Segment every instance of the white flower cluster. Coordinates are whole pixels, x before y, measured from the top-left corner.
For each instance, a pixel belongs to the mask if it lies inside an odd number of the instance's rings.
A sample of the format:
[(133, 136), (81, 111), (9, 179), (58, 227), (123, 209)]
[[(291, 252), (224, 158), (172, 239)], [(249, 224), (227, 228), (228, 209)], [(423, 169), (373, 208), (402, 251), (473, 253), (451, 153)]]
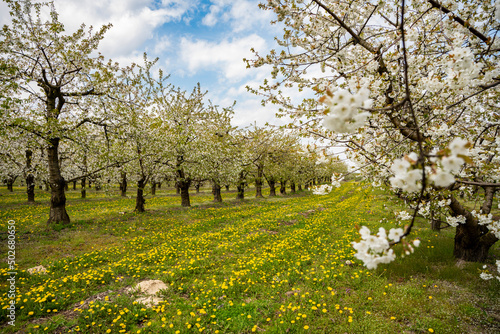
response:
[[(489, 280), (495, 278), (499, 280), (500, 282), (500, 276), (491, 274), (486, 270), (487, 266), (485, 264), (483, 267), (483, 271), (480, 275), (480, 278), (484, 280)], [(496, 263), (498, 273), (500, 274), (500, 260), (497, 260)]]
[(395, 176), (390, 178), (390, 180), (392, 187), (402, 189), (402, 190), (410, 193), (418, 191), (421, 189), (421, 183), (417, 183), (422, 177), (422, 169), (413, 169), (409, 170), (412, 164), (416, 164), (418, 157), (416, 153), (412, 152), (406, 157), (402, 159), (395, 159), (391, 167), (391, 171), (393, 172)]
[[(469, 153), (467, 147), (468, 143), (466, 140), (456, 137), (449, 145), (449, 154), (440, 159), (436, 158), (430, 159), (434, 162), (440, 161), (441, 166), (433, 170), (427, 167), (425, 172), (428, 172), (429, 178), (437, 187), (446, 187), (454, 183), (455, 179), (453, 173), (457, 173), (465, 162), (461, 156), (465, 156)], [(422, 186), (419, 182), (422, 178), (422, 169), (411, 169), (412, 165), (416, 164), (418, 157), (416, 153), (412, 152), (403, 159), (395, 159), (390, 169), (394, 173), (394, 177), (390, 177), (391, 187), (398, 188), (410, 193), (419, 191)]]
[(331, 183), (333, 187), (339, 188), (341, 185), (341, 183), (340, 183), (343, 179), (343, 177), (341, 176), (336, 176), (334, 173), (331, 178), (332, 183)]
[(478, 213), (474, 210), (471, 213), (474, 217), (478, 219), (478, 224), (481, 225), (487, 225), (489, 231), (490, 231), (498, 238), (500, 238), (500, 221), (493, 221), (493, 217), (491, 213), (487, 215)]
[(452, 88), (463, 88), (471, 81), (476, 78), (477, 78), (483, 66), (482, 63), (475, 62), (473, 53), (469, 47), (455, 47), (449, 54), (448, 60), (446, 64), (447, 72), (447, 81)]
[(396, 218), (402, 221), (407, 220), (411, 220), (412, 218), (412, 216), (406, 211), (404, 210), (397, 213), (396, 214)]
[(333, 190), (334, 187), (338, 189), (341, 185), (340, 181), (344, 180), (342, 176), (336, 176), (334, 173), (331, 178), (332, 183), (331, 184), (331, 185), (326, 184), (318, 186), (312, 187), (312, 190), (313, 194), (318, 195), (325, 195), (329, 193)]
[(449, 225), (453, 227), (457, 227), (459, 223), (460, 224), (465, 224), (466, 222), (466, 217), (460, 215), (455, 217), (450, 216), (446, 217), (446, 220)]
[(323, 120), (323, 126), (332, 131), (339, 133), (351, 133), (353, 132), (363, 125), (370, 113), (365, 111), (359, 111), (359, 108), (370, 108), (372, 104), (372, 100), (369, 99), (369, 90), (366, 88), (361, 88), (356, 94), (352, 94), (348, 91), (343, 89), (337, 91), (333, 93), (328, 89), (327, 94), (319, 101), (326, 104), (328, 113)]
[[(389, 240), (393, 240), (395, 242), (399, 242), (404, 232), (402, 228), (393, 228), (389, 230), (388, 236), (384, 228), (379, 228), (379, 232), (375, 235), (371, 235), (370, 230), (364, 225), (359, 231), (362, 240), (359, 242), (352, 242), (352, 246), (358, 252), (354, 255), (357, 259), (361, 260), (368, 269), (375, 269), (379, 264), (392, 262), (397, 257), (392, 249), (390, 249), (390, 244)], [(414, 251), (413, 247), (407, 243), (406, 248), (406, 254), (409, 254)], [(419, 246), (420, 240), (416, 240), (412, 243), (415, 247)]]
[(330, 193), (333, 188), (333, 186), (327, 184), (323, 184), (323, 185), (312, 187), (312, 190), (313, 194), (318, 195), (325, 195)]
[(481, 225), (489, 225), (492, 221), (492, 219), (493, 217), (491, 213), (487, 215), (475, 212), (477, 211), (475, 210), (474, 209), (471, 213), (474, 217), (478, 219), (478, 224)]

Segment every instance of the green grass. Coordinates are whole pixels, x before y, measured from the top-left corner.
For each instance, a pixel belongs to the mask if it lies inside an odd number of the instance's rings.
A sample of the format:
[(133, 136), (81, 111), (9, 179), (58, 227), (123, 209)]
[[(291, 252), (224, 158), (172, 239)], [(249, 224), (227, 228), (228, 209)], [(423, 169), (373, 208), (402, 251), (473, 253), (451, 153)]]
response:
[[(418, 220), (412, 238), (420, 238), (421, 246), (411, 255), (369, 272), (355, 259), (351, 243), (359, 237), (355, 226), (367, 225), (374, 230), (380, 225), (388, 228), (396, 226), (394, 212), (403, 208), (402, 203), (390, 195), (356, 183), (347, 183), (327, 196), (312, 196), (306, 193), (269, 199), (254, 199), (255, 192), (248, 192), (244, 202), (234, 201), (235, 193), (223, 193), (224, 203), (215, 205), (209, 190), (192, 197), (193, 208), (180, 208), (180, 198), (170, 189), (160, 189), (155, 197), (148, 195), (145, 214), (134, 214), (134, 198), (120, 198), (114, 188), (110, 193), (88, 191), (88, 199), (79, 199), (79, 191), (68, 191), (68, 212), (72, 220), (70, 226), (49, 230), (46, 226), (49, 194), (37, 191), (37, 205), (27, 205), (23, 188), (16, 188), (14, 193), (0, 190), (0, 243), (0, 253), (7, 255), (7, 220), (16, 220), (17, 304), (15, 328), (7, 324), (7, 270), (5, 261), (1, 263), (0, 318), (2, 332), (45, 333), (200, 333), (426, 333), (431, 329), (437, 333), (495, 333), (500, 330), (499, 281), (480, 281), (479, 274), (483, 264), (463, 263), (458, 267), (452, 257), (453, 231), (449, 228), (439, 233), (430, 230), (423, 219)], [(170, 286), (161, 293), (164, 301), (152, 309), (133, 301), (138, 295), (127, 293), (127, 288), (145, 279), (160, 279)], [(48, 268), (48, 274), (28, 275), (26, 269), (41, 264)], [(500, 253), (497, 244), (491, 251), (490, 267)]]

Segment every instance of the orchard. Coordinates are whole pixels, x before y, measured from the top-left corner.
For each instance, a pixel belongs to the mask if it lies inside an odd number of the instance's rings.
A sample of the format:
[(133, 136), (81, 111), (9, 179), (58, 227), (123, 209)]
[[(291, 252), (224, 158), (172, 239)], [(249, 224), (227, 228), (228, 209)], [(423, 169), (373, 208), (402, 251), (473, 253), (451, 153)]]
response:
[[(253, 56), (242, 59), (249, 71), (266, 71), (266, 79), (245, 88), (288, 125), (234, 126), (237, 101), (222, 106), (212, 101), (200, 82), (190, 90), (181, 89), (164, 69), (160, 58), (150, 58), (147, 52), (129, 65), (122, 65), (101, 53), (100, 44), (112, 27), (111, 23), (96, 29), (85, 24), (68, 34), (53, 2), (6, 0), (11, 20), (0, 32), (0, 177), (4, 188), (0, 196), (2, 228), (15, 221), (20, 247), (33, 247), (42, 253), (44, 242), (57, 250), (51, 255), (36, 255), (20, 250), (16, 270), (20, 273), (18, 318), (29, 331), (100, 332), (230, 333), (241, 332), (389, 332), (457, 332), (452, 320), (419, 300), (404, 294), (416, 284), (427, 293), (429, 281), (445, 281), (445, 275), (433, 273), (431, 267), (464, 268), (462, 287), (473, 278), (483, 306), (498, 298), (500, 219), (500, 1), (318, 0), (266, 0), (258, 5), (282, 32), (271, 51), (252, 48)], [(169, 286), (155, 306), (129, 300), (130, 286), (146, 279), (159, 279)], [(360, 299), (370, 290), (389, 305), (399, 296), (416, 307), (394, 315)], [(499, 328), (495, 305), (485, 306), (480, 326), (468, 321), (471, 332), (494, 332)], [(9, 284), (2, 282), (1, 312), (7, 312)], [(432, 325), (414, 322), (419, 313), (429, 314)], [(33, 274), (28, 267), (43, 264), (45, 271)], [(394, 283), (398, 293), (385, 297)], [(0, 271), (6, 278), (10, 270), (3, 264)], [(449, 306), (464, 318), (467, 311)], [(63, 321), (53, 314), (64, 311)], [(372, 310), (381, 311), (371, 321)], [(70, 249), (62, 244), (66, 235)], [(235, 312), (228, 306), (241, 305)], [(443, 243), (434, 248), (434, 239)]]

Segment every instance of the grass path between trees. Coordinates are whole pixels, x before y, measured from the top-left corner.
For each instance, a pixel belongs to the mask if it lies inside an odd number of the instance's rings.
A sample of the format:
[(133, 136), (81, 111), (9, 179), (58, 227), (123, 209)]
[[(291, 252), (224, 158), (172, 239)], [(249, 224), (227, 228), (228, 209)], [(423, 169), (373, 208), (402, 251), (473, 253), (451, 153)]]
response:
[[(0, 190), (0, 250), (3, 257), (0, 268), (0, 332), (9, 333), (260, 333), (500, 333), (500, 281), (480, 281), (479, 274), (484, 264), (455, 262), (452, 255), (453, 241), (451, 228), (434, 233), (423, 220), (418, 222), (412, 238), (420, 238), (421, 244), (414, 254), (372, 271), (367, 270), (354, 258), (351, 243), (359, 237), (355, 225), (365, 225), (375, 230), (380, 226), (395, 227), (394, 211), (404, 208), (401, 202), (389, 195), (357, 183), (347, 183), (327, 196), (313, 196), (307, 193), (256, 200), (250, 191), (242, 203), (233, 200), (235, 193), (223, 193), (224, 203), (214, 205), (209, 191), (192, 197), (193, 208), (180, 208), (180, 199), (170, 190), (160, 189), (156, 196), (147, 198), (145, 214), (133, 214), (134, 199), (107, 195), (103, 192), (90, 191), (86, 200), (79, 199), (78, 191), (68, 191), (68, 212), (72, 220), (70, 227), (47, 230), (45, 223), (48, 213), (48, 194), (40, 191), (36, 205), (26, 205), (23, 189), (17, 187), (14, 193)], [(16, 326), (7, 324), (8, 303), (7, 228), (9, 219), (16, 221)], [(147, 279), (163, 280), (169, 287), (161, 292), (162, 302), (152, 309), (134, 301), (139, 295), (127, 293), (127, 288)], [(43, 264), (48, 270), (47, 274), (29, 275), (25, 269)], [(500, 251), (496, 244), (487, 265), (491, 268)]]

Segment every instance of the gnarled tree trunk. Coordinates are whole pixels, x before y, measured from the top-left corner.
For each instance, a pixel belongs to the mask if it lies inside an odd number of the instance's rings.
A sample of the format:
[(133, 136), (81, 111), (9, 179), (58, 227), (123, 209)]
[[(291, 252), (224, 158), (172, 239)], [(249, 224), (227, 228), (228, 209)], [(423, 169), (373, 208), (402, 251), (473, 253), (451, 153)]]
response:
[(244, 198), (245, 186), (245, 174), (242, 170), (242, 172), (240, 172), (237, 184), (237, 194), (236, 198), (240, 200), (243, 200)]
[(262, 182), (263, 174), (263, 165), (258, 165), (257, 168), (257, 175), (255, 179), (256, 194), (256, 198), (263, 197), (262, 193), (262, 189), (263, 181)]
[(32, 151), (28, 149), (25, 151), (26, 161), (26, 180), (27, 198), (29, 203), (35, 202), (35, 189), (34, 176), (32, 170), (31, 163), (32, 165)]
[[(190, 178), (186, 178), (184, 171), (182, 168), (180, 163), (178, 163), (177, 168), (178, 184), (180, 189), (181, 199), (181, 206), (184, 207), (190, 207), (189, 186), (190, 188), (191, 183), (191, 179)], [(177, 160), (182, 162), (182, 158), (177, 158), (179, 159)]]
[(47, 150), (48, 156), (49, 178), (49, 183), (51, 192), (50, 207), (50, 212), (48, 222), (48, 224), (57, 224), (55, 223), (70, 224), (70, 219), (65, 208), (66, 201), (65, 190), (66, 183), (61, 174), (58, 155), (58, 150), (60, 139), (58, 138), (50, 138), (50, 144)]
[[(451, 202), (449, 206), (455, 216), (461, 215), (466, 218), (465, 224), (459, 224), (456, 228), (454, 251), (455, 258), (472, 262), (483, 262), (486, 260), (489, 250), (494, 243), (498, 241), (494, 234), (484, 225), (479, 225), (478, 219), (472, 215), (469, 211), (462, 206), (455, 197), (451, 196)], [(490, 187), (485, 188), (485, 201), (482, 208), (483, 214), (489, 214), (495, 189)]]
[(219, 182), (213, 181), (212, 182), (212, 192), (214, 196), (214, 202), (218, 202), (218, 203), (222, 202), (221, 191), (221, 185), (217, 183)]
[(286, 195), (286, 185), (287, 181), (285, 180), (281, 180), (280, 183), (280, 194), (282, 195)]
[(136, 201), (135, 211), (140, 213), (145, 212), (145, 206), (144, 191), (145, 183), (145, 179), (144, 177), (140, 179), (139, 179), (137, 184), (137, 188)]
[(126, 172), (122, 171), (121, 172), (120, 177), (121, 175), (121, 180), (119, 184), (119, 186), (120, 192), (122, 197), (126, 197), (127, 185), (127, 176)]
[(86, 198), (86, 177), (83, 177), (81, 180), (81, 198)]
[(270, 192), (269, 196), (271, 197), (275, 197), (276, 196), (276, 192), (275, 181), (274, 179), (269, 179), (268, 182), (268, 184), (270, 188)]

